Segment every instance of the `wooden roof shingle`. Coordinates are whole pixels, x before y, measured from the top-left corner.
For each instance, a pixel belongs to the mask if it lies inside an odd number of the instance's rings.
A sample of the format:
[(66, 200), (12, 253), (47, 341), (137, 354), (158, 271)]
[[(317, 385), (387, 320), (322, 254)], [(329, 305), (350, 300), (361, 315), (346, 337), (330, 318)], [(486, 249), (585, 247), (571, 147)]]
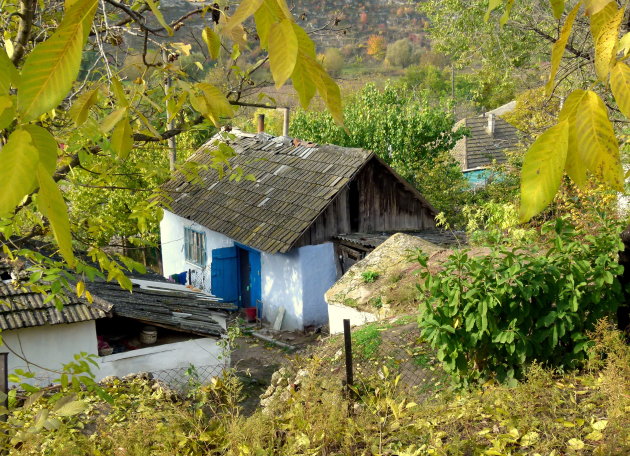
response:
[(299, 142), (286, 137), (275, 137), (265, 134), (254, 135), (235, 131), (232, 139), (224, 141), (237, 152), (229, 161), (231, 167), (238, 167), (255, 176), (256, 181), (220, 179), (219, 174), (212, 166), (213, 157), (211, 152), (218, 148), (219, 137), (215, 136), (200, 148), (189, 160), (208, 167), (199, 172), (202, 184), (190, 182), (180, 171), (162, 187), (173, 198), (169, 210), (180, 216), (191, 220), (211, 230), (225, 234), (238, 242), (268, 253), (288, 252), (304, 232), (331, 202), (334, 198), (373, 156), (372, 152), (361, 149)]

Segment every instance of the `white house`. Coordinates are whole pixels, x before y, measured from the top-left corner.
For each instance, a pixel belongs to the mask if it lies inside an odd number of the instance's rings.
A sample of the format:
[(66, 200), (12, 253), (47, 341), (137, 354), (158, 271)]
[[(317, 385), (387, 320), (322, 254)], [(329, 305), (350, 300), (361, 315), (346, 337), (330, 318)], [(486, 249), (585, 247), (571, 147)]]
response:
[[(64, 308), (60, 311), (41, 294), (12, 286), (15, 276), (9, 263), (0, 261), (0, 300), (4, 302), (0, 309), (0, 327), (2, 334), (0, 353), (8, 353), (8, 372), (20, 369), (35, 376), (26, 380), (30, 384), (47, 385), (58, 379), (63, 365), (74, 360), (74, 355), (82, 352), (97, 356), (98, 367), (91, 368), (97, 380), (111, 375), (120, 376), (143, 372), (150, 372), (166, 381), (177, 381), (190, 366), (202, 367), (206, 376), (220, 374), (229, 357), (223, 356), (222, 349), (217, 343), (226, 328), (225, 316), (221, 311), (227, 305), (217, 302), (217, 298), (189, 290), (182, 286), (151, 280), (134, 280), (133, 294), (114, 284), (98, 282), (87, 285), (94, 297), (94, 304), (89, 304), (85, 299), (72, 296), (64, 297)], [(143, 344), (140, 334), (148, 324), (155, 328), (156, 341)], [(97, 355), (111, 352), (103, 357)]]
[[(283, 330), (294, 330), (327, 323), (327, 307), (323, 294), (335, 283), (340, 272), (339, 251), (334, 242), (335, 236), (344, 233), (395, 231), (415, 231), (435, 227), (435, 211), (421, 195), (382, 161), (369, 151), (328, 145), (321, 146), (286, 137), (275, 137), (262, 133), (256, 135), (233, 131), (228, 139), (224, 134), (216, 135), (188, 160), (199, 165), (198, 178), (192, 179), (180, 172), (162, 187), (171, 198), (165, 205), (164, 217), (160, 226), (164, 275), (169, 276), (187, 274), (193, 284), (228, 302), (236, 303), (241, 307), (257, 307), (258, 316), (272, 323), (284, 308)], [(230, 167), (251, 178), (236, 179), (222, 178), (212, 157), (222, 142), (232, 147), (236, 155), (229, 160)]]

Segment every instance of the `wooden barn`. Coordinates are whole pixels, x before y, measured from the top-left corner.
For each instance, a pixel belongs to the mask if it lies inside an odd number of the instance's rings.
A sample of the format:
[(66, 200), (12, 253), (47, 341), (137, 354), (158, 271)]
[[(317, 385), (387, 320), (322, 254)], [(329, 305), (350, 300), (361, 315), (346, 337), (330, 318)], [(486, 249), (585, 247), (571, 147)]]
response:
[(242, 307), (257, 307), (259, 317), (275, 322), (278, 313), (284, 313), (282, 329), (299, 329), (327, 322), (327, 308), (323, 294), (336, 280), (341, 272), (340, 262), (344, 255), (352, 255), (351, 248), (335, 240), (340, 235), (349, 234), (431, 230), (435, 228), (435, 210), (420, 193), (371, 152), (365, 150), (313, 144), (286, 137), (274, 137), (264, 133), (250, 134), (234, 131), (226, 141), (237, 154), (230, 159), (230, 167), (255, 176), (254, 180), (221, 178), (212, 166), (213, 156), (209, 152), (219, 146), (222, 136), (215, 136), (189, 159), (201, 165), (198, 178), (191, 181), (182, 173), (177, 174), (162, 187), (172, 199), (167, 206), (161, 225), (162, 258), (166, 277), (189, 271), (188, 280), (195, 285)]

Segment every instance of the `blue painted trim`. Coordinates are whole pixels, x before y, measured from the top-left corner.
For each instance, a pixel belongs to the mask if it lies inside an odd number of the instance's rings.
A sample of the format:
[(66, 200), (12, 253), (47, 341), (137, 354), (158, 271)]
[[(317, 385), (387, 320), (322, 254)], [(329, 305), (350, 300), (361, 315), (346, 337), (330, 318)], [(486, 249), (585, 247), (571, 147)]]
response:
[[(245, 250), (249, 252), (250, 274), (249, 280), (250, 286), (250, 301), (257, 309), (258, 318), (261, 318), (263, 310), (262, 295), (262, 268), (261, 253), (260, 251), (245, 245), (235, 242), (235, 247)], [(239, 285), (243, 279), (240, 275), (241, 268), (239, 263), (238, 269), (239, 277)], [(236, 256), (238, 257), (240, 262), (240, 256)]]

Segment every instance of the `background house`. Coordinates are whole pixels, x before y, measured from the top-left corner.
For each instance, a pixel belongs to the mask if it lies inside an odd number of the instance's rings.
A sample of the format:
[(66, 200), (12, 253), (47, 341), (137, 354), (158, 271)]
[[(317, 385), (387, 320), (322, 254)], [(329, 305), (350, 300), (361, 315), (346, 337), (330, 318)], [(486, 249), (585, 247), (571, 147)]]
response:
[[(63, 298), (64, 306), (60, 312), (52, 302), (45, 302), (45, 295), (13, 286), (16, 275), (9, 263), (0, 261), (0, 325), (3, 342), (0, 352), (8, 353), (8, 371), (19, 369), (34, 374), (34, 378), (26, 380), (33, 384), (48, 385), (60, 376), (56, 372), (79, 353), (103, 354), (105, 346), (111, 354), (96, 358), (99, 367), (92, 370), (97, 380), (113, 375), (121, 377), (132, 373), (149, 372), (166, 381), (178, 381), (184, 378), (184, 372), (192, 366), (203, 369), (205, 377), (219, 374), (228, 360), (224, 358), (223, 351), (218, 342), (226, 329), (226, 310), (232, 310), (229, 306), (206, 294), (149, 277), (144, 279), (133, 279), (133, 292), (121, 289), (117, 283), (95, 282), (87, 285), (94, 297), (94, 303), (90, 304), (85, 299), (70, 295)], [(148, 324), (155, 328), (155, 342), (142, 343), (141, 332)]]
[(164, 273), (168, 276), (190, 270), (193, 284), (242, 307), (256, 306), (260, 317), (273, 322), (279, 312), (285, 311), (283, 329), (297, 329), (327, 323), (327, 309), (323, 294), (335, 281), (340, 270), (334, 237), (340, 234), (422, 230), (435, 227), (435, 210), (418, 192), (371, 152), (363, 150), (305, 143), (286, 137), (273, 137), (263, 133), (256, 135), (233, 131), (233, 139), (228, 142), (237, 155), (229, 160), (231, 166), (255, 177), (255, 181), (222, 179), (211, 166), (213, 158), (209, 151), (217, 147), (218, 137), (211, 139), (189, 159), (209, 168), (200, 172), (200, 181), (190, 182), (180, 172), (162, 188), (172, 197), (160, 225)]
[(486, 113), (481, 116), (462, 119), (456, 123), (454, 130), (465, 126), (469, 131), (469, 135), (459, 140), (451, 152), (453, 157), (458, 161), (463, 172), (473, 186), (483, 186), (489, 176), (488, 168), (494, 163), (502, 163), (506, 161), (505, 151), (516, 149), (520, 143), (519, 130), (498, 116), (497, 112), (502, 113), (509, 112), (508, 107), (514, 108), (509, 104), (493, 112)]

